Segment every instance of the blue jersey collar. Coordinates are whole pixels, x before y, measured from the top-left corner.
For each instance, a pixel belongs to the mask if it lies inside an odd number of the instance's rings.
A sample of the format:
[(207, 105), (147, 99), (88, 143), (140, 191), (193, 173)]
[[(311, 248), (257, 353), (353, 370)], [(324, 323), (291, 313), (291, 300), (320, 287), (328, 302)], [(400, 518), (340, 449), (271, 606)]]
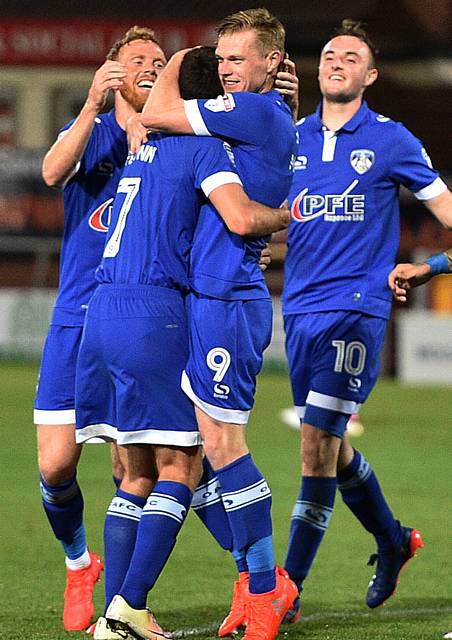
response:
[(275, 102), (276, 102), (283, 108), (292, 116), (292, 112), (290, 106), (285, 102), (284, 97), (276, 90), (274, 89), (270, 91), (262, 94), (260, 94), (266, 96)]
[[(341, 127), (340, 131), (354, 132), (361, 124), (366, 117), (369, 111), (366, 101), (363, 101), (360, 107), (353, 117), (346, 123)], [(315, 112), (315, 116), (316, 123), (319, 129), (323, 129), (322, 114), (322, 103), (319, 103)]]
[(120, 126), (116, 118), (115, 111), (114, 107), (111, 110), (104, 114), (105, 118), (105, 119), (109, 125), (113, 128), (118, 130), (119, 131), (124, 132), (124, 131)]

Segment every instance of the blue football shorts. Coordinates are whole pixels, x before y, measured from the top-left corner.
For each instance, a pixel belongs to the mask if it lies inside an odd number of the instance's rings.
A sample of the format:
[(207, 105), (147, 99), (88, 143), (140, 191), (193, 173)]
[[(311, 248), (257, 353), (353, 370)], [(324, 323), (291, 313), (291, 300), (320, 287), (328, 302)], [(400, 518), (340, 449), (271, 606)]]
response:
[(366, 400), (377, 380), (380, 368), (380, 355), (383, 345), (387, 321), (381, 318), (369, 316), (357, 312), (339, 311), (323, 312), (289, 315), (284, 318), (286, 337), (286, 349), (294, 403), (299, 417), (304, 422), (325, 430), (339, 437), (343, 436), (350, 415), (358, 412), (362, 403)]
[(105, 441), (115, 441), (119, 444), (159, 444), (169, 446), (193, 446), (201, 443), (192, 403), (182, 391), (180, 385), (181, 375), (188, 358), (188, 333), (186, 311), (183, 296), (176, 290), (148, 285), (112, 285), (104, 284), (99, 286), (89, 303), (77, 366), (76, 385), (76, 441), (83, 442), (99, 438)]
[(182, 379), (182, 387), (193, 402), (207, 414), (217, 420), (224, 422), (238, 424), (246, 424), (253, 404), (256, 386), (256, 378), (262, 366), (263, 354), (271, 339), (272, 323), (272, 304), (270, 299), (244, 300), (227, 301), (203, 296), (193, 293), (188, 296), (188, 310), (190, 329), (190, 355)]
[(82, 326), (64, 326), (51, 324), (45, 341), (41, 363), (34, 406), (34, 423), (42, 425), (75, 425), (75, 380), (76, 364), (82, 333)]

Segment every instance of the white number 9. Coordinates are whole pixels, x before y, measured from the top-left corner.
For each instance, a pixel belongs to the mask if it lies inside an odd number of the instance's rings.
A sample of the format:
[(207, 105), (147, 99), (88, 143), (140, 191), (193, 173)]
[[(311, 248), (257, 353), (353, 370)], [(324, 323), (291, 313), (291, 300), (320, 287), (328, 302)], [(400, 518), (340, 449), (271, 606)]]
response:
[(228, 351), (221, 347), (215, 347), (208, 352), (206, 360), (208, 367), (212, 370), (216, 372), (213, 378), (214, 382), (221, 382), (223, 379), (230, 365), (231, 361), (231, 357)]

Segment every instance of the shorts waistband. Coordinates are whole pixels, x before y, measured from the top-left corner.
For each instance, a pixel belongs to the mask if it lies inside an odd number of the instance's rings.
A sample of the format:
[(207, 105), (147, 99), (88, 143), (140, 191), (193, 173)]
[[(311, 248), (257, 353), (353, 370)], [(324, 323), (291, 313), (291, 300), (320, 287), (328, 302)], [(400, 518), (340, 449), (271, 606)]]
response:
[(119, 284), (101, 283), (96, 290), (100, 294), (113, 295), (119, 295), (124, 298), (129, 296), (132, 297), (138, 296), (142, 298), (147, 297), (155, 298), (157, 295), (160, 299), (164, 298), (169, 299), (180, 299), (185, 297), (184, 293), (179, 290), (161, 286), (148, 284), (140, 284), (136, 283), (128, 284)]

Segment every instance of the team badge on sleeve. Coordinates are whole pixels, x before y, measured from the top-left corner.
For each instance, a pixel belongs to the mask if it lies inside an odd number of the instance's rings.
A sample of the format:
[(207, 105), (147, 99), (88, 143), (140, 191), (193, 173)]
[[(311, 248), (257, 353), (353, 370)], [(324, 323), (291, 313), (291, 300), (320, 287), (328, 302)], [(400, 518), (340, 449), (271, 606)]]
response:
[(366, 149), (356, 149), (351, 152), (350, 157), (350, 163), (357, 173), (361, 175), (367, 172), (371, 168), (374, 163), (375, 159), (375, 154), (373, 151)]
[(204, 107), (209, 110), (216, 113), (221, 111), (227, 112), (232, 111), (235, 107), (235, 101), (232, 94), (225, 94), (216, 98), (207, 100), (204, 104)]

